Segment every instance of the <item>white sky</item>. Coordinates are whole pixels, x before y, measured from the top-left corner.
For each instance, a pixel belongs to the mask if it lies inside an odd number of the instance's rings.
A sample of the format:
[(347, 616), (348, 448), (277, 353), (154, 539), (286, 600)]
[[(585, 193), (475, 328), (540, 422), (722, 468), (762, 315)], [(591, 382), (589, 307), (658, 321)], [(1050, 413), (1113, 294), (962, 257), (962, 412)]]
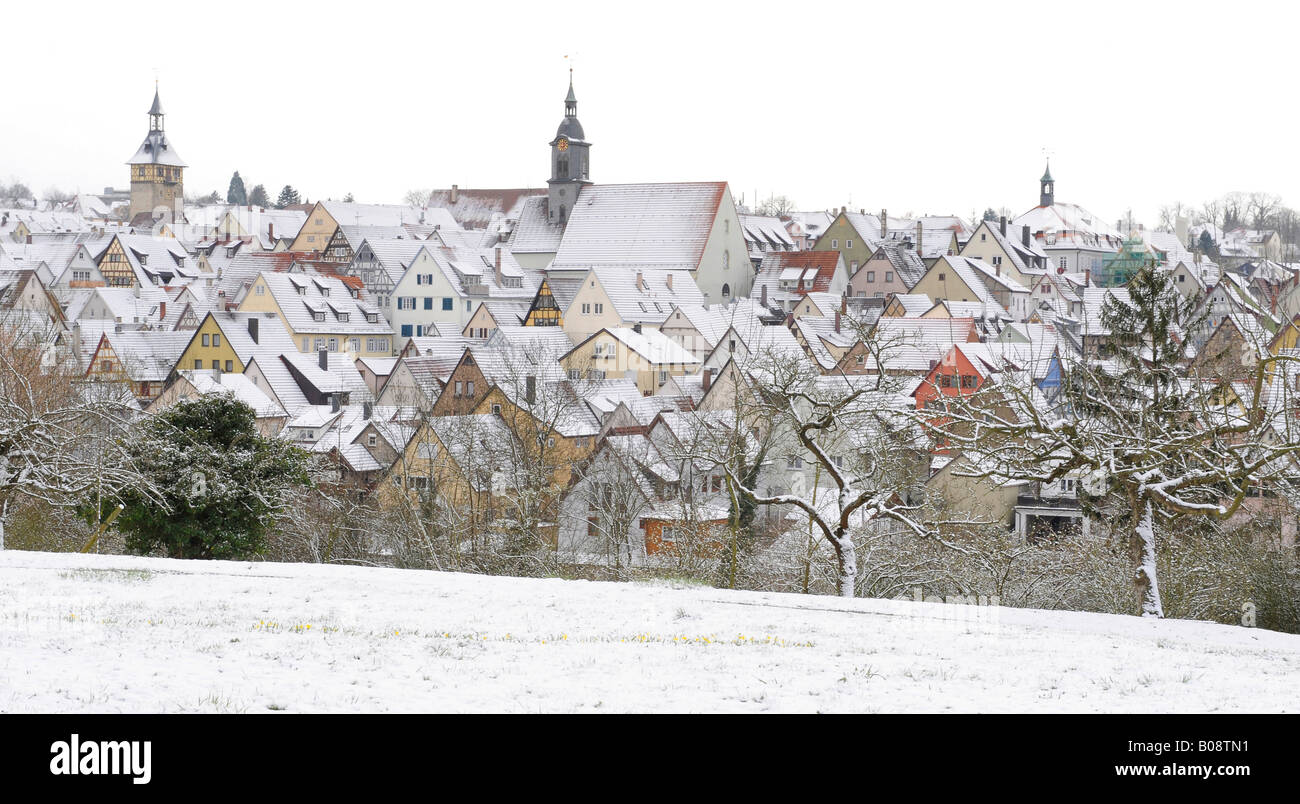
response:
[(547, 145), (562, 117), (569, 54), (575, 62), (579, 115), (592, 147), (592, 178), (598, 182), (728, 180), (736, 197), (785, 193), (803, 210), (845, 205), (902, 213), (959, 214), (1006, 205), (1015, 215), (1036, 204), (1045, 147), (1051, 154), (1058, 195), (1115, 222), (1131, 206), (1135, 217), (1154, 225), (1159, 205), (1177, 200), (1194, 204), (1232, 190), (1266, 190), (1300, 204), (1300, 179), (1292, 165), (1297, 113), (1284, 80), (1293, 75), (1296, 10), (1284, 3), (1017, 2), (837, 3), (763, 2), (578, 2), (418, 3), (364, 2), (165, 4), (153, 11), (98, 1), (5, 6), (6, 96), (0, 111), (0, 179), (21, 178), (35, 191), (127, 187), (127, 160), (145, 135), (156, 69), (171, 140), (187, 163), (186, 193), (225, 192), (233, 170), (275, 195), (288, 182), (311, 200), (353, 193), (360, 202), (396, 202), (411, 188), (543, 186), (549, 170)]

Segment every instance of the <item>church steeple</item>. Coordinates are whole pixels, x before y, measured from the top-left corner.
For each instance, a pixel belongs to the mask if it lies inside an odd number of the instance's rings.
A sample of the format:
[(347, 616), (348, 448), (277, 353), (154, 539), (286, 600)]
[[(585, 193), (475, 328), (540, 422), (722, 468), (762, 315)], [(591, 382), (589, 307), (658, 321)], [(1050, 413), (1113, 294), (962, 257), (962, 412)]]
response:
[(565, 115), (558, 128), (555, 137), (551, 142), (551, 177), (548, 181), (548, 193), (547, 216), (551, 224), (567, 224), (568, 216), (583, 186), (591, 183), (589, 177), (589, 153), (590, 143), (585, 140), (585, 133), (577, 117), (577, 102), (573, 84), (572, 68), (570, 68), (570, 83), (565, 102)]
[(156, 83), (155, 92), (155, 97), (148, 113), (150, 117), (150, 131), (164, 131), (163, 121), (164, 113), (160, 101), (159, 91)]
[(1046, 207), (1054, 205), (1054, 181), (1050, 171), (1050, 159), (1048, 159), (1047, 166), (1043, 175), (1040, 180), (1040, 206)]

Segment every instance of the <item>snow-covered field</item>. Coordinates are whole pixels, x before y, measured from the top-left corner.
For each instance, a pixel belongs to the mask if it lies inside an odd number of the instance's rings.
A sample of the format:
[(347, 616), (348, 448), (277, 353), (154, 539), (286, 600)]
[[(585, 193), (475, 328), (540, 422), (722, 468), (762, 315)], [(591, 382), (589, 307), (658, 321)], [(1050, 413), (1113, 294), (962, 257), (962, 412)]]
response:
[(659, 585), (594, 583), (331, 566), (170, 560), (8, 551), (0, 553), (0, 712), (151, 712), (494, 711), (519, 712), (696, 711), (720, 712), (1071, 711), (1296, 711), (1300, 706), (1300, 636), (1203, 623), (898, 601), (855, 600)]

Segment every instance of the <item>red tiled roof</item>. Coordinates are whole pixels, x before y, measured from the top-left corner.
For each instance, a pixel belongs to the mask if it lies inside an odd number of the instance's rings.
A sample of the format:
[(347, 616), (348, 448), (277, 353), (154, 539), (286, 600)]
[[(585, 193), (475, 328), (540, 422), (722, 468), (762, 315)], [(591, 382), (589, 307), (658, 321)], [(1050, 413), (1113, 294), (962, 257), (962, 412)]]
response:
[(839, 260), (839, 251), (794, 251), (792, 252), (772, 252), (767, 255), (776, 258), (779, 266), (782, 270), (789, 268), (809, 269), (814, 268), (817, 272), (811, 292), (828, 292)]

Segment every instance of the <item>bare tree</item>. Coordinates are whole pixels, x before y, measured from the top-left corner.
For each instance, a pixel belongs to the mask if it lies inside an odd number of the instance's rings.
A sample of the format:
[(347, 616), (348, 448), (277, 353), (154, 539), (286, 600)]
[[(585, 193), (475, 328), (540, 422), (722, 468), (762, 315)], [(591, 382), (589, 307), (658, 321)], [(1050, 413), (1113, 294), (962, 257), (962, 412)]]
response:
[(5, 523), (11, 503), (21, 496), (61, 507), (90, 502), (103, 511), (103, 501), (121, 488), (136, 487), (147, 495), (154, 493), (149, 482), (137, 471), (127, 445), (134, 412), (130, 395), (118, 386), (81, 383), (72, 364), (52, 360), (52, 345), (58, 329), (44, 316), (20, 309), (11, 309), (0, 319), (0, 550), (4, 545)]
[(1059, 402), (1050, 405), (1026, 375), (1014, 375), (973, 395), (952, 399), (935, 428), (943, 439), (964, 449), (983, 469), (972, 474), (991, 478), (1052, 482), (1071, 474), (1083, 474), (1091, 510), (1128, 523), (1126, 542), (1138, 613), (1162, 618), (1164, 610), (1157, 577), (1157, 530), (1166, 524), (1190, 518), (1229, 519), (1263, 479), (1295, 471), (1290, 456), (1300, 448), (1300, 442), (1275, 432), (1266, 382), (1283, 358), (1251, 359), (1242, 383), (1182, 366), (1185, 347), (1180, 333), (1196, 330), (1197, 311), (1172, 288), (1170, 276), (1147, 266), (1128, 284), (1132, 306), (1108, 298), (1102, 319), (1117, 340), (1107, 360), (1082, 359), (1071, 362)]

